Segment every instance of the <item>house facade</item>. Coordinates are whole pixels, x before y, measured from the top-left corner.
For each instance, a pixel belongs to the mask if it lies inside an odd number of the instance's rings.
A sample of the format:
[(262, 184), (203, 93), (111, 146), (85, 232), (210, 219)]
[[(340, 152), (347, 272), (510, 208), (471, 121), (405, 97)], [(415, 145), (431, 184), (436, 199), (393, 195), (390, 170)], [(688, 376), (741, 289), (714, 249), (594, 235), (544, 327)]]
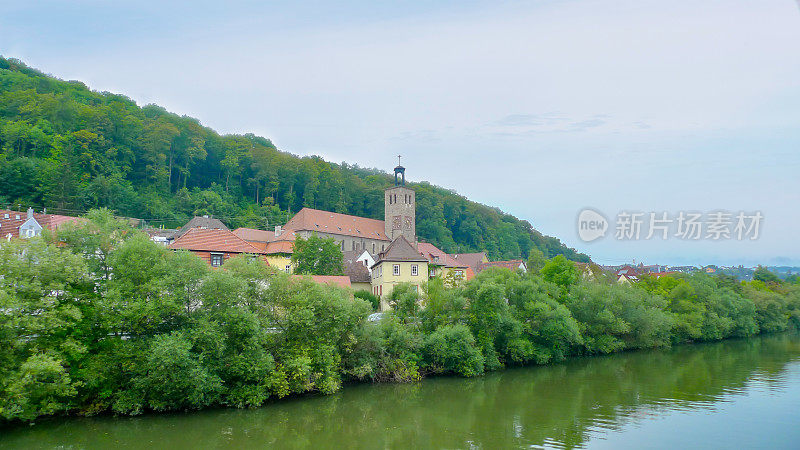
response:
[(390, 308), (387, 299), (396, 285), (402, 283), (412, 283), (420, 293), (420, 288), (428, 279), (428, 262), (406, 238), (402, 235), (391, 243), (384, 252), (379, 253), (377, 262), (373, 265), (371, 280), (372, 292), (381, 299), (381, 310), (386, 310)]

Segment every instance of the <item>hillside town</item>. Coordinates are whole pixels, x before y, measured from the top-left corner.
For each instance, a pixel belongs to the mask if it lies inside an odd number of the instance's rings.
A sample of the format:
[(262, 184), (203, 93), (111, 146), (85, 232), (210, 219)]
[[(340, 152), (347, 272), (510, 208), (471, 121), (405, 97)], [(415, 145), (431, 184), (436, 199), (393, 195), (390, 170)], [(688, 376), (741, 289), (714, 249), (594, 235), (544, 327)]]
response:
[[(344, 275), (309, 275), (315, 282), (371, 292), (380, 299), (381, 310), (389, 309), (387, 298), (397, 284), (410, 283), (417, 291), (430, 279), (438, 277), (453, 285), (460, 285), (487, 269), (498, 267), (525, 272), (529, 269), (524, 259), (489, 261), (486, 252), (448, 254), (431, 243), (425, 242), (416, 235), (416, 193), (405, 183), (405, 168), (400, 165), (394, 168), (394, 185), (384, 191), (384, 221), (304, 207), (284, 224), (275, 226), (273, 230), (238, 228), (231, 230), (220, 220), (208, 215), (194, 217), (179, 229), (144, 228), (152, 240), (176, 251), (185, 250), (198, 256), (213, 268), (222, 266), (226, 260), (239, 255), (255, 255), (277, 270), (294, 275), (296, 267), (292, 260), (296, 238), (308, 239), (312, 235), (332, 239), (342, 252)], [(657, 278), (683, 273), (727, 274), (741, 280), (750, 281), (756, 268), (737, 266), (677, 266), (636, 264), (606, 265), (575, 262), (583, 280), (609, 279), (620, 284), (638, 283), (644, 276)], [(0, 210), (0, 232), (5, 239), (36, 237), (45, 229), (54, 231), (65, 224), (82, 222), (79, 217), (34, 212), (32, 207), (24, 213), (12, 210)], [(787, 267), (781, 273), (790, 276), (798, 272), (797, 268)]]

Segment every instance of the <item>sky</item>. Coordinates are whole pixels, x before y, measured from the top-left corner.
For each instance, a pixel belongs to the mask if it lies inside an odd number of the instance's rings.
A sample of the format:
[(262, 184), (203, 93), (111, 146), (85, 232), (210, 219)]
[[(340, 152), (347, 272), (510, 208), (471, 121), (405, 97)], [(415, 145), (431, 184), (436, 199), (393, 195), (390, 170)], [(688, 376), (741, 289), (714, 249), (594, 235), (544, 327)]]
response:
[[(125, 94), (141, 105), (154, 102), (176, 113), (189, 115), (221, 133), (253, 133), (270, 138), (281, 150), (391, 171), (401, 153), (410, 181), (425, 180), (524, 219), (605, 265), (634, 261), (655, 264), (800, 265), (800, 6), (797, 0), (622, 0), (337, 2), (189, 1), (0, 1), (0, 53), (63, 79), (79, 79), (93, 89)], [(666, 212), (673, 219), (682, 211), (762, 214), (757, 239), (679, 239), (670, 231), (668, 239), (616, 239), (616, 225), (622, 212)], [(586, 207), (599, 212), (610, 221), (606, 237), (585, 243), (578, 235), (577, 216)]]

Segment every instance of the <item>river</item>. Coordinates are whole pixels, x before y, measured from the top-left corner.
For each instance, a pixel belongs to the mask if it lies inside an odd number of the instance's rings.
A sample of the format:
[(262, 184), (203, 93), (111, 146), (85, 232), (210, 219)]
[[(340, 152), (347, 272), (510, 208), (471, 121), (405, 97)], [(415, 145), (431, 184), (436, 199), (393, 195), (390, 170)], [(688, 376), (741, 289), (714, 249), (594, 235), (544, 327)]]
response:
[(786, 334), (749, 339), (678, 347), (668, 350), (634, 352), (601, 357), (573, 359), (557, 365), (511, 369), (474, 379), (434, 378), (415, 384), (365, 384), (346, 386), (338, 395), (292, 398), (249, 410), (219, 409), (186, 413), (144, 415), (132, 418), (97, 417), (44, 419), (33, 425), (0, 430), (0, 448), (140, 448), (144, 449), (267, 448), (482, 448), (738, 448), (800, 448), (800, 335)]

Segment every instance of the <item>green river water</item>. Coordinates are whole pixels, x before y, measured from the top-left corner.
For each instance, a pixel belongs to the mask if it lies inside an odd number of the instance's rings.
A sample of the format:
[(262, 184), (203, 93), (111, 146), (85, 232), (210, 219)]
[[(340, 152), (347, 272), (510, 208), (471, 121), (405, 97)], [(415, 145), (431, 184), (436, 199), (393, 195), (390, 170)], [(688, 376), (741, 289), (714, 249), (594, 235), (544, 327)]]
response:
[(250, 410), (221, 409), (175, 414), (154, 414), (131, 418), (108, 417), (49, 419), (29, 425), (0, 429), (0, 448), (28, 449), (45, 448), (78, 449), (84, 448), (191, 449), (220, 448), (531, 448), (658, 448), (678, 449), (740, 448), (800, 449), (800, 335), (787, 334), (709, 344), (677, 347), (671, 350), (635, 352), (601, 357), (575, 359), (556, 365), (506, 370), (475, 379), (435, 378), (414, 384), (366, 384), (347, 386), (336, 395), (293, 398)]

